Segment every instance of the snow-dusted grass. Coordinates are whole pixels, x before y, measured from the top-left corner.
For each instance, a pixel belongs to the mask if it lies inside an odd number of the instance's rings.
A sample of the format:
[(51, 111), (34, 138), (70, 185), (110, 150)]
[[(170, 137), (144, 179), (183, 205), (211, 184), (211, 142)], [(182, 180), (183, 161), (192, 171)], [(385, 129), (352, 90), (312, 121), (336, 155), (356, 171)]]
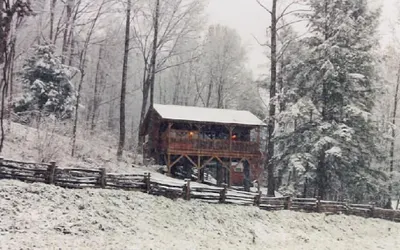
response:
[(350, 216), (299, 213), (291, 211), (265, 212), (253, 207), (247, 207), (228, 205), (214, 205), (193, 201), (188, 202), (182, 200), (174, 201), (141, 193), (116, 190), (89, 189), (85, 190), (70, 190), (42, 184), (28, 184), (16, 181), (0, 180), (0, 249), (178, 249), (327, 249), (397, 249), (400, 243), (400, 224), (376, 219), (367, 219)]
[(10, 128), (7, 133), (3, 152), (2, 156), (9, 159), (24, 160), (38, 162), (43, 161), (47, 162), (52, 161), (56, 161), (59, 166), (66, 167), (72, 166), (77, 167), (93, 167), (97, 168), (104, 167), (111, 172), (131, 172), (133, 163), (141, 163), (139, 157), (132, 152), (126, 151), (123, 156), (122, 160), (117, 160), (116, 153), (117, 143), (116, 138), (104, 133), (91, 136), (89, 132), (81, 131), (78, 135), (76, 151), (75, 157), (71, 157), (71, 139), (66, 135), (70, 134), (71, 126), (69, 125), (54, 124), (48, 122), (40, 124), (40, 130), (34, 127), (26, 126), (16, 123), (12, 123)]

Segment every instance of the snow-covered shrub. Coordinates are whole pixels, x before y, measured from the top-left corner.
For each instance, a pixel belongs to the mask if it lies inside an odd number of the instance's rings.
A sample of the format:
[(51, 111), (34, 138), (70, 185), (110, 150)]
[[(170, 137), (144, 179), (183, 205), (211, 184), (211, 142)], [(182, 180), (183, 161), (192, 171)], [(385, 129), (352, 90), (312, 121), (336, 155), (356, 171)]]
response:
[(20, 115), (31, 115), (35, 116), (39, 113), (46, 116), (51, 115), (58, 119), (67, 119), (71, 118), (76, 96), (73, 85), (71, 83), (72, 72), (71, 68), (61, 62), (61, 59), (55, 53), (53, 45), (38, 45), (33, 48), (33, 55), (26, 60), (20, 75), (24, 92), (22, 97), (18, 98), (14, 105), (14, 111)]

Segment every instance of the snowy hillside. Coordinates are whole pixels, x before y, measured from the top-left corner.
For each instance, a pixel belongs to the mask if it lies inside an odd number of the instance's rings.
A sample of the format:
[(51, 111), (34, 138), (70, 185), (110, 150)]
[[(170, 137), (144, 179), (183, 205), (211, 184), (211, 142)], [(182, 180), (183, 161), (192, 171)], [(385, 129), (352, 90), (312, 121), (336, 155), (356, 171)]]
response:
[(95, 168), (106, 167), (109, 171), (116, 172), (127, 172), (131, 171), (133, 163), (139, 163), (141, 160), (137, 155), (127, 151), (122, 160), (118, 161), (116, 155), (117, 143), (115, 137), (109, 135), (105, 133), (101, 134), (98, 133), (92, 136), (83, 133), (79, 134), (77, 142), (77, 148), (75, 157), (71, 157), (71, 139), (67, 136), (63, 136), (63, 131), (69, 129), (69, 127), (56, 127), (46, 124), (38, 130), (38, 129), (16, 123), (12, 123), (11, 129), (7, 132), (4, 149), (2, 153), (2, 157), (21, 160), (39, 162), (43, 161), (45, 162), (56, 161), (58, 165), (65, 167), (71, 166), (88, 167), (97, 167)]
[(186, 202), (182, 200), (174, 201), (161, 197), (156, 197), (138, 192), (130, 192), (111, 190), (69, 190), (41, 184), (27, 184), (16, 181), (2, 181), (0, 183), (0, 249), (178, 249), (328, 249), (396, 249), (400, 244), (400, 224), (374, 219), (366, 219), (350, 216), (298, 213), (289, 211), (269, 212), (261, 211), (257, 208), (225, 205), (211, 205), (195, 201)]

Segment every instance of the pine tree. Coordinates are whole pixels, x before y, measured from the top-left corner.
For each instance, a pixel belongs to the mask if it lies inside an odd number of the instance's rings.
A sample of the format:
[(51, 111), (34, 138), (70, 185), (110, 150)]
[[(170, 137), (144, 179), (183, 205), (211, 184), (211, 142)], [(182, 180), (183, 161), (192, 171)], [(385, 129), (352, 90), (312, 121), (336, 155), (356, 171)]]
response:
[(32, 111), (39, 112), (44, 115), (53, 115), (58, 119), (70, 119), (74, 108), (75, 96), (75, 92), (70, 80), (72, 73), (71, 69), (67, 66), (61, 63), (61, 59), (55, 55), (54, 48), (52, 45), (39, 45), (34, 47), (34, 52), (32, 56), (26, 60), (21, 73), (22, 84), (24, 92), (23, 96), (14, 104), (14, 112), (21, 114), (32, 113)]
[[(291, 184), (292, 191), (318, 195), (322, 198), (329, 198), (335, 195), (360, 201), (368, 199), (367, 195), (378, 191), (379, 185), (378, 181), (382, 175), (380, 171), (374, 167), (373, 162), (380, 154), (376, 144), (378, 130), (371, 117), (376, 91), (376, 77), (374, 55), (373, 51), (376, 44), (375, 33), (379, 13), (369, 11), (366, 0), (308, 0), (312, 11), (304, 16), (309, 20), (310, 36), (304, 39), (307, 53), (303, 62), (294, 64), (291, 70), (296, 73), (295, 80), (296, 96), (285, 112), (281, 116), (293, 125), (293, 129), (282, 133), (278, 139), (281, 153), (279, 159), (282, 171), (286, 172), (287, 183)], [(300, 187), (305, 187), (300, 192)], [(314, 188), (314, 192), (308, 188)]]

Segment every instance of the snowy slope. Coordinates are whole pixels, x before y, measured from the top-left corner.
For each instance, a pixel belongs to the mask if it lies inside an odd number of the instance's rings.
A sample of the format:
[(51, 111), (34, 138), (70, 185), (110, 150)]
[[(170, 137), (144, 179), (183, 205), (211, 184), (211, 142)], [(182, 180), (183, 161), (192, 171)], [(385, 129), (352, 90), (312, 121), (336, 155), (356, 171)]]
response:
[(400, 224), (374, 219), (366, 219), (350, 216), (299, 213), (288, 211), (270, 212), (262, 211), (257, 208), (225, 205), (212, 205), (194, 201), (187, 202), (182, 200), (174, 201), (141, 193), (112, 190), (69, 190), (42, 184), (26, 184), (21, 182), (1, 180), (0, 185), (0, 249), (191, 249), (336, 249), (396, 249), (400, 244)]
[[(104, 166), (110, 172), (130, 172), (132, 169), (132, 164), (141, 162), (140, 157), (127, 150), (124, 152), (124, 156), (122, 160), (117, 160), (116, 154), (117, 144), (116, 137), (105, 134), (96, 134), (92, 136), (80, 133), (78, 137), (75, 157), (71, 157), (71, 139), (58, 133), (53, 132), (52, 127), (42, 127), (39, 131), (35, 128), (16, 123), (12, 123), (11, 129), (7, 131), (4, 149), (2, 155), (4, 158), (11, 159), (38, 162), (44, 159), (45, 162), (56, 161), (59, 166), (66, 167), (72, 166), (77, 167), (99, 168)], [(70, 127), (67, 126), (61, 130), (69, 131)]]

